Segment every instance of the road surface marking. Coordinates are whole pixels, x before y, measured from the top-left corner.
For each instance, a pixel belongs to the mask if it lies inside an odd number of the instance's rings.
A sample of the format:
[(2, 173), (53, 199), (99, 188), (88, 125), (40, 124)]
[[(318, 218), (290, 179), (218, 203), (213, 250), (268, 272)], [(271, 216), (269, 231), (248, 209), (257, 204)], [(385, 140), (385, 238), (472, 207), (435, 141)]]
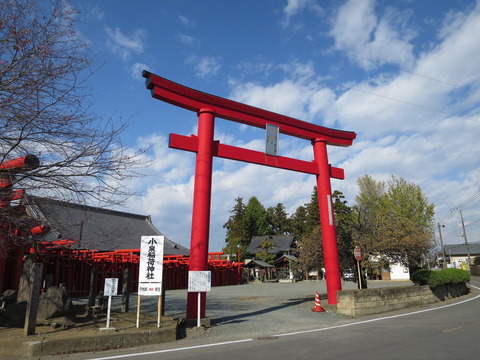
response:
[[(431, 311), (440, 310), (449, 307), (458, 305), (480, 298), (480, 294), (474, 297), (455, 303), (433, 308), (416, 311), (408, 313), (366, 320), (334, 326), (323, 328), (280, 334), (271, 336), (281, 337), (288, 336), (311, 333), (330, 330), (346, 327), (364, 324), (374, 322), (408, 316)], [(92, 358), (85, 360), (110, 360), (134, 357), (165, 353), (182, 351), (221, 346), (246, 342), (254, 341), (254, 339), (247, 339), (223, 342), (177, 348), (168, 349), (148, 352), (128, 354), (109, 356), (108, 357)], [(480, 288), (472, 285), (470, 286), (480, 290)]]
[(442, 330), (442, 332), (447, 333), (456, 331), (461, 329), (464, 327), (459, 327), (455, 328)]
[(93, 358), (87, 360), (109, 360), (125, 358), (133, 357), (142, 356), (172, 352), (197, 349), (204, 348), (234, 344), (252, 341), (255, 339), (244, 339), (240, 340), (231, 341), (216, 343), (208, 344), (177, 348), (168, 349), (139, 353), (128, 354), (109, 356), (107, 357)]

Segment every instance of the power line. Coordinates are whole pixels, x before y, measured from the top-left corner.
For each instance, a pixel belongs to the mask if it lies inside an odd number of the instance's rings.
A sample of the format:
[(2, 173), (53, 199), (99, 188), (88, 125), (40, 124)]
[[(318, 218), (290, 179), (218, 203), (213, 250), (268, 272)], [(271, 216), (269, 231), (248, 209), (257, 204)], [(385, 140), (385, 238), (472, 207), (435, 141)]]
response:
[(466, 200), (457, 206), (457, 208), (461, 208), (466, 206), (478, 199), (480, 198), (480, 191), (478, 191)]
[[(251, 22), (240, 20), (234, 17), (228, 16), (211, 11), (207, 11), (203, 8), (176, 1), (168, 0), (161, 0), (163, 2), (179, 8), (188, 8), (197, 12), (201, 12), (211, 17), (229, 21), (230, 22), (234, 22), (242, 26), (248, 27), (278, 36), (287, 39), (287, 38), (282, 32), (273, 30), (271, 28), (256, 24)], [(398, 71), (419, 77), (455, 88), (460, 89), (464, 87), (464, 86), (445, 81), (429, 76), (420, 73), (399, 68)], [(335, 50), (348, 56), (357, 58), (371, 63), (378, 66), (378, 61), (358, 55), (348, 51)], [(406, 102), (388, 97), (385, 98), (405, 103), (410, 105), (419, 106), (429, 110), (442, 112), (441, 110), (426, 107), (416, 104)], [(294, 37), (304, 42), (305, 42), (304, 38), (293, 34), (289, 34), (288, 38)], [(470, 120), (479, 121), (468, 117), (459, 116)], [(473, 93), (480, 94), (480, 91), (472, 90)], [(443, 113), (450, 115), (449, 113), (443, 112)]]
[[(441, 80), (428, 76), (411, 71), (399, 68), (399, 71), (430, 80), (436, 82), (450, 86), (459, 89), (463, 88), (464, 86), (459, 85)], [(373, 63), (374, 65), (378, 65), (374, 60), (370, 59), (354, 54), (350, 52), (343, 52), (346, 54), (353, 57), (366, 61)], [(474, 90), (471, 91), (474, 93), (480, 94), (480, 91)]]
[(480, 191), (476, 191), (475, 193), (465, 200), (453, 208), (449, 210), (449, 211), (443, 218), (440, 222), (440, 224), (446, 224), (460, 208), (466, 207), (468, 205), (479, 199), (480, 199)]
[[(180, 8), (189, 8), (198, 12), (202, 12), (208, 16), (230, 21), (246, 27), (250, 27), (260, 31), (267, 32), (280, 37), (287, 38), (282, 33), (253, 23), (239, 20), (233, 17), (227, 16), (210, 11), (206, 11), (202, 8), (200, 8), (183, 3), (183, 4), (167, 0), (161, 1)], [(218, 53), (214, 53), (209, 50), (202, 50), (195, 46), (177, 41), (167, 41), (160, 38), (147, 35), (150, 40), (172, 46), (190, 50), (194, 52), (225, 59), (230, 59), (241, 63), (254, 65), (255, 63), (233, 56)], [(368, 95), (379, 97), (407, 105), (416, 107), (450, 116), (472, 121), (480, 122), (480, 119), (476, 119), (471, 117), (448, 112), (427, 106), (383, 95), (352, 87), (351, 90), (364, 93)], [(463, 88), (463, 86), (444, 81), (425, 75), (403, 69), (399, 69), (400, 72), (403, 72), (429, 80), (444, 84), (456, 88)], [(372, 63), (378, 65), (376, 61), (354, 54), (350, 52), (337, 50), (337, 51), (346, 55), (367, 61)], [(89, 22), (77, 19), (78, 22), (88, 26), (105, 29), (112, 30), (114, 29), (108, 26), (93, 24)], [(472, 92), (480, 94), (479, 91), (472, 90)], [(290, 33), (289, 37), (293, 37)]]
[(450, 116), (461, 118), (477, 122), (480, 122), (480, 120), (465, 116), (447, 112), (439, 109), (429, 107), (419, 104), (409, 102), (402, 100), (371, 92), (352, 87), (351, 90), (352, 90), (360, 92), (379, 97), (394, 101), (412, 106), (419, 107), (428, 110), (444, 114)]
[(440, 222), (440, 224), (445, 224), (452, 218), (456, 211), (456, 209), (450, 209), (449, 211)]

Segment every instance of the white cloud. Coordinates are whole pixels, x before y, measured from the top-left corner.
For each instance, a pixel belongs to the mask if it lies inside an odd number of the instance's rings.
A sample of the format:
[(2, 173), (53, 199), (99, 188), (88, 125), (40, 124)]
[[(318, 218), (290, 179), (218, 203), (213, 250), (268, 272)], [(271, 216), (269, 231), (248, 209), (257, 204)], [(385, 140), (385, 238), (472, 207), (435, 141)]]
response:
[(105, 13), (97, 6), (95, 6), (90, 9), (90, 15), (96, 20), (103, 20)]
[[(332, 188), (344, 192), (351, 206), (357, 192), (356, 179), (366, 174), (383, 181), (393, 174), (420, 185), (430, 201), (437, 205), (437, 222), (449, 211), (480, 189), (480, 148), (477, 144), (480, 122), (454, 116), (449, 113), (479, 116), (480, 99), (476, 90), (480, 81), (477, 61), (480, 57), (480, 44), (472, 34), (480, 33), (480, 14), (478, 7), (469, 13), (458, 14), (439, 31), (438, 43), (431, 46), (429, 51), (415, 56), (408, 41), (410, 34), (400, 27), (389, 13), (380, 18), (374, 11), (373, 2), (357, 1), (347, 3), (340, 9), (332, 28), (339, 50), (350, 51), (378, 62), (408, 66), (412, 73), (372, 74), (368, 80), (345, 84), (335, 89), (327, 87), (317, 75), (312, 63), (291, 62), (278, 67), (287, 75), (284, 79), (268, 84), (257, 82), (242, 83), (237, 79), (230, 80), (231, 90), (230, 97), (235, 100), (322, 125), (357, 132), (358, 138), (350, 148), (328, 148), (331, 165), (345, 168), (346, 177), (344, 181), (332, 180)], [(210, 247), (211, 251), (220, 250), (224, 244), (225, 231), (223, 227), (238, 195), (246, 202), (250, 196), (257, 196), (264, 206), (274, 206), (279, 202), (283, 203), (290, 214), (299, 206), (309, 201), (316, 177), (282, 170), (224, 160), (214, 159)], [(144, 187), (147, 196), (137, 201), (138, 212), (152, 215), (156, 226), (173, 240), (189, 246), (193, 193), (194, 155), (169, 149), (163, 136), (143, 140), (155, 145), (153, 156), (157, 161), (152, 170), (153, 174), (135, 185)], [(307, 142), (281, 135), (280, 142), (281, 156), (313, 160), (312, 146)], [(216, 129), (216, 135), (223, 143), (262, 151), (264, 144), (263, 133), (248, 141), (233, 130), (226, 132)], [(196, 67), (197, 75), (203, 77), (220, 72), (219, 59), (194, 57), (188, 61)], [(451, 229), (445, 228), (445, 243), (458, 242), (458, 216), (452, 220)], [(293, 16), (299, 8), (291, 7), (289, 14)], [(342, 23), (346, 33), (340, 32)], [(445, 83), (456, 83), (460, 88)], [(473, 208), (469, 214), (477, 214)], [(394, 57), (394, 53), (404, 56)], [(434, 81), (428, 77), (443, 81)]]
[(146, 64), (137, 62), (130, 66), (130, 75), (133, 79), (143, 81), (141, 75), (142, 71), (145, 70), (150, 70), (150, 67)]
[(293, 17), (303, 11), (306, 10), (322, 15), (325, 13), (321, 6), (317, 4), (316, 0), (288, 0), (287, 4), (283, 9), (284, 19), (283, 17), (282, 26), (285, 27), (289, 26), (292, 18)]
[(125, 61), (130, 58), (132, 53), (141, 54), (144, 50), (144, 41), (146, 36), (146, 32), (142, 29), (138, 29), (134, 31), (130, 34), (124, 34), (120, 28), (110, 29), (112, 28), (106, 28), (106, 32), (108, 37), (107, 46), (111, 51), (121, 57)]
[(250, 105), (262, 108), (306, 121), (315, 122), (323, 125), (324, 117), (322, 116), (333, 103), (335, 96), (333, 92), (319, 84), (312, 82), (307, 82), (291, 80), (286, 80), (269, 86), (263, 86), (257, 83), (250, 83), (238, 84), (232, 91), (231, 97), (237, 101), (244, 102)]
[(197, 46), (200, 45), (200, 41), (197, 39), (191, 36), (184, 34), (179, 33), (176, 36), (179, 41), (184, 44)]
[(196, 22), (195, 21), (190, 19), (185, 16), (181, 15), (179, 15), (178, 19), (180, 23), (184, 25), (185, 27), (190, 28), (195, 28), (196, 24)]
[(214, 76), (218, 74), (221, 68), (221, 64), (219, 59), (214, 57), (208, 56), (201, 57), (197, 56), (192, 56), (187, 59), (187, 63), (193, 65), (195, 70), (195, 76), (201, 78), (205, 78), (209, 76)]
[(353, 56), (353, 60), (359, 63), (360, 66), (367, 69), (374, 67), (374, 62), (378, 64), (397, 64), (407, 68), (410, 66), (413, 60), (413, 47), (409, 42), (414, 34), (409, 30), (399, 24), (398, 17), (403, 18), (406, 16), (392, 10), (386, 13), (384, 17), (380, 18), (375, 14), (375, 4), (374, 0), (349, 0), (339, 8), (338, 12), (332, 23), (332, 28), (330, 34), (335, 39), (335, 49), (345, 52)]
[[(480, 59), (480, 46), (478, 40), (471, 34), (480, 34), (480, 1), (474, 10), (469, 13), (461, 14), (457, 14), (453, 22), (446, 22), (444, 27), (440, 31), (442, 41), (430, 52), (422, 54), (416, 67), (415, 72), (449, 83), (464, 86), (470, 84), (476, 84), (477, 88), (480, 80), (480, 73), (478, 70), (478, 62), (473, 59)], [(443, 85), (442, 88), (449, 88)]]

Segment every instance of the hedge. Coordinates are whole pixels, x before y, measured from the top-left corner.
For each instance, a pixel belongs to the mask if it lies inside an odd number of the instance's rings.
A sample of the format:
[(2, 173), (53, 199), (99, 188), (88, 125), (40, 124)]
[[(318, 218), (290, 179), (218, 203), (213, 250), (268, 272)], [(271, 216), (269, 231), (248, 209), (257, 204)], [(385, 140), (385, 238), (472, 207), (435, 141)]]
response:
[(450, 268), (438, 271), (422, 269), (417, 271), (413, 273), (411, 279), (415, 284), (420, 285), (429, 285), (430, 288), (435, 288), (442, 285), (451, 284), (466, 283), (470, 281), (470, 275), (467, 271), (459, 269)]

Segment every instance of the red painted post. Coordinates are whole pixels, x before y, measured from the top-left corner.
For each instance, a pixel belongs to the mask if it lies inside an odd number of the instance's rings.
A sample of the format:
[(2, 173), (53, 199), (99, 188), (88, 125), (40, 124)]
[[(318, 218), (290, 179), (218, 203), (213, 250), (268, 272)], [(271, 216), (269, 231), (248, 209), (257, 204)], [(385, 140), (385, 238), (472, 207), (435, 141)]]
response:
[(341, 285), (338, 252), (336, 232), (332, 199), (330, 177), (330, 168), (328, 160), (326, 141), (322, 139), (317, 139), (313, 141), (314, 151), (314, 158), (319, 168), (319, 175), (317, 175), (317, 182), (318, 198), (323, 246), (327, 288), (328, 304), (337, 305), (336, 292), (342, 289)]
[[(204, 271), (208, 270), (208, 251), (210, 216), (212, 175), (214, 126), (215, 112), (206, 108), (202, 108), (198, 113), (198, 151), (196, 157), (195, 180), (194, 186), (191, 239), (190, 250), (189, 271)], [(197, 319), (198, 293), (189, 292), (187, 299), (187, 319)], [(206, 300), (206, 293), (202, 293), (201, 299), (200, 318), (205, 318)]]

